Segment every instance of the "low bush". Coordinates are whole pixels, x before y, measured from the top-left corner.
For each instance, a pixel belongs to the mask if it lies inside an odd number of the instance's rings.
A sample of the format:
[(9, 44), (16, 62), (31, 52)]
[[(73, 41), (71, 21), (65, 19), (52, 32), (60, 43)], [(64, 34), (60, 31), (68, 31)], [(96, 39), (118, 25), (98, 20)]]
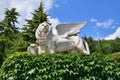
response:
[[(88, 56), (84, 55), (80, 55), (79, 53), (73, 54), (69, 53), (65, 54), (58, 53), (52, 54), (32, 55), (29, 55), (25, 53), (20, 53), (17, 55), (11, 55), (3, 64), (1, 70), (1, 76), (3, 80), (119, 80), (120, 78), (120, 64), (115, 60), (106, 58), (106, 56), (101, 54), (93, 54)], [(20, 55), (21, 54), (23, 55)]]

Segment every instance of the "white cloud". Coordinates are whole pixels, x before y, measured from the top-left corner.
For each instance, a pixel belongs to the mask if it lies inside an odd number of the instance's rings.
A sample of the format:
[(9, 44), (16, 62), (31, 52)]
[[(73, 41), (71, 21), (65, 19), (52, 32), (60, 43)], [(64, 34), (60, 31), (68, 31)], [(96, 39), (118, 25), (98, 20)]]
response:
[[(15, 7), (17, 11), (18, 12), (19, 12), (21, 16), (18, 18), (19, 23), (20, 23), (19, 27), (21, 27), (24, 23), (25, 25), (25, 19), (30, 19), (32, 16), (31, 12), (32, 12), (39, 7), (40, 3), (41, 0), (1, 0), (0, 3), (0, 16), (1, 14), (0, 18), (0, 22), (4, 17), (5, 8), (11, 9), (11, 8)], [(54, 4), (53, 5), (54, 1), (55, 0), (42, 0), (44, 5), (44, 10), (45, 12), (51, 9), (52, 9)], [(50, 19), (52, 18), (49, 19), (53, 21), (51, 22), (54, 22), (54, 19)]]
[(112, 40), (118, 37), (120, 37), (120, 27), (118, 27), (114, 33), (109, 35), (107, 35), (109, 36), (103, 39), (107, 40)]
[(92, 18), (90, 21), (93, 22), (97, 22), (97, 19)]
[(36, 0), (37, 1), (27, 0), (14, 0), (16, 1), (12, 0), (10, 2), (10, 8), (15, 7), (17, 11), (18, 12), (19, 12), (21, 16), (18, 18), (19, 23), (20, 21), (20, 26), (19, 24), (20, 28), (25, 22), (25, 19), (30, 19), (32, 16), (31, 12), (35, 11), (33, 10), (37, 8), (38, 8), (40, 1)]
[[(5, 13), (5, 8), (11, 9), (11, 8), (15, 7), (18, 13), (19, 11), (21, 15), (21, 17), (26, 18), (28, 18), (28, 16), (32, 17), (29, 15), (31, 15), (30, 11), (31, 12), (36, 8), (37, 8), (40, 2), (39, 0), (34, 1), (32, 0), (2, 0), (0, 3), (1, 7), (0, 8), (2, 9), (0, 9), (2, 13), (0, 13), (2, 15), (3, 15), (4, 11)], [(0, 16), (2, 17), (4, 16)]]
[(41, 0), (45, 3), (44, 4), (45, 11), (49, 10), (53, 8), (53, 4), (54, 0)]
[(48, 18), (51, 24), (52, 23), (51, 27), (52, 26), (53, 27), (52, 31), (53, 29), (53, 34), (57, 35), (57, 32), (56, 27), (59, 23), (60, 25), (60, 22), (58, 18), (54, 18), (48, 17)]
[(106, 28), (112, 25), (114, 21), (115, 20), (109, 19), (103, 22), (98, 22), (97, 21), (96, 26)]
[(9, 3), (11, 2), (8, 0), (9, 1), (5, 0), (1, 0), (0, 3), (0, 21), (4, 18), (4, 14), (5, 8), (10, 7)]
[(97, 27), (107, 28), (113, 24), (114, 20), (112, 19), (108, 19), (102, 22), (100, 22), (96, 19), (93, 18), (89, 21), (94, 22), (95, 22)]
[(55, 4), (55, 7), (58, 8), (60, 6), (57, 4)]

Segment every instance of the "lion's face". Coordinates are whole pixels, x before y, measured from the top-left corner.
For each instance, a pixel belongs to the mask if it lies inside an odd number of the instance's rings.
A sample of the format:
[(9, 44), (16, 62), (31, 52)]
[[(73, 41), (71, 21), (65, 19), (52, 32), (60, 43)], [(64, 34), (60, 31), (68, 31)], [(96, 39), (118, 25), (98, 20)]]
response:
[(46, 22), (44, 22), (38, 26), (40, 26), (40, 31), (44, 33), (47, 33), (49, 29), (49, 24)]

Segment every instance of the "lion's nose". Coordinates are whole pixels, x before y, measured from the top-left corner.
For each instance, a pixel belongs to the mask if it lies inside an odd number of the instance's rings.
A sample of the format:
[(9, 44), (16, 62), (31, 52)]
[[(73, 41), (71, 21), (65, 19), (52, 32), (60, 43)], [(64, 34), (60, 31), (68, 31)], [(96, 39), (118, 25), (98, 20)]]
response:
[(48, 25), (44, 26), (44, 28), (48, 27), (46, 26)]

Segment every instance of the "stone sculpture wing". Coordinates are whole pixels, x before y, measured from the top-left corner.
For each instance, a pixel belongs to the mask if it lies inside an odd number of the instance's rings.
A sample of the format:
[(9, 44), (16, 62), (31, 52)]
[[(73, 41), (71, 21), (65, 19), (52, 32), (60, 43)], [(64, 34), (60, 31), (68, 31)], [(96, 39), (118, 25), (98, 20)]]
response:
[(69, 36), (77, 34), (81, 31), (79, 30), (86, 25), (86, 22), (79, 22), (77, 23), (62, 24), (56, 26), (56, 27), (58, 35), (61, 35), (59, 36), (64, 35), (68, 35)]

